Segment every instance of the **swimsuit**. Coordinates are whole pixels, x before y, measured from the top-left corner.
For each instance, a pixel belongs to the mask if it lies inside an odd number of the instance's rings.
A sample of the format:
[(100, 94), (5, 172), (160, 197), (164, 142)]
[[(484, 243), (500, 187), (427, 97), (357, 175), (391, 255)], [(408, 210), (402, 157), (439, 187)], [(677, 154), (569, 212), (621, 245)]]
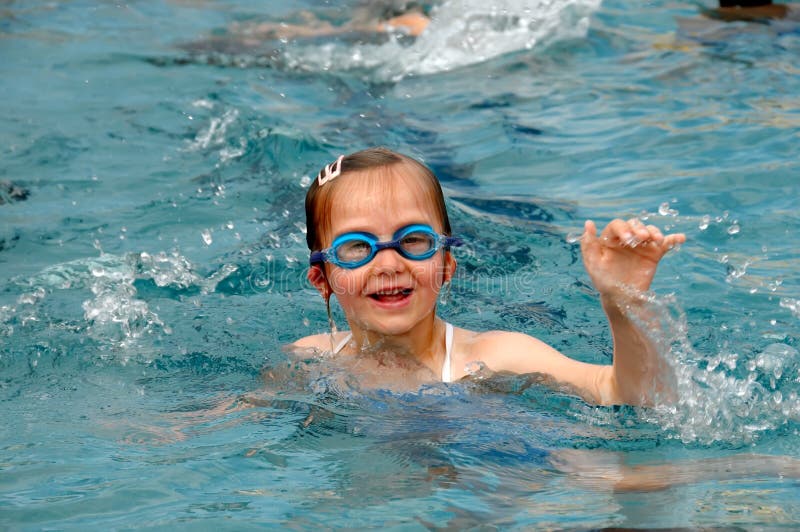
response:
[[(442, 368), (442, 374), (441, 378), (442, 382), (447, 383), (452, 382), (451, 362), (451, 354), (453, 342), (454, 327), (449, 323), (445, 322), (445, 339), (446, 353)], [(352, 338), (352, 333), (348, 333), (333, 350), (334, 355), (339, 353)]]

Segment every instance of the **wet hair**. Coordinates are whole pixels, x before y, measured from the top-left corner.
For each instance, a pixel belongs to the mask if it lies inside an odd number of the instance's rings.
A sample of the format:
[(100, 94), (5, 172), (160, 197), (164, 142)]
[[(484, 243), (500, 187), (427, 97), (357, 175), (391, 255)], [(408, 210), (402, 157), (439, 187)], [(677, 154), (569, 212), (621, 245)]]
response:
[(772, 4), (772, 0), (719, 0), (719, 6), (723, 8), (728, 7), (758, 7)]
[[(382, 147), (375, 147), (356, 152), (342, 157), (335, 162), (324, 167), (317, 178), (313, 180), (306, 196), (305, 204), (308, 248), (313, 251), (322, 249), (323, 243), (322, 236), (331, 226), (330, 214), (334, 203), (338, 198), (337, 189), (347, 190), (347, 174), (360, 173), (368, 173), (378, 181), (375, 185), (383, 189), (393, 190), (393, 186), (409, 187), (417, 185), (438, 215), (444, 235), (451, 235), (451, 229), (442, 190), (437, 178), (429, 168), (415, 159)], [(332, 172), (337, 174), (332, 178)]]

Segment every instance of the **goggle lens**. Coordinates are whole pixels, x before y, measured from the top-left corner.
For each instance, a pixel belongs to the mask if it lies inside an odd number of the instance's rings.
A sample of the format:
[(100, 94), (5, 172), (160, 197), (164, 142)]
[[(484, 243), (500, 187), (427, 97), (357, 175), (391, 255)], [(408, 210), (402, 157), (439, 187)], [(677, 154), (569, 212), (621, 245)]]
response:
[(362, 237), (340, 243), (332, 249), (337, 261), (344, 264), (360, 262), (369, 257), (373, 250), (372, 243)]
[(436, 251), (437, 245), (437, 236), (434, 232), (420, 231), (415, 231), (403, 236), (399, 241), (400, 248), (408, 258), (426, 258), (430, 256)]

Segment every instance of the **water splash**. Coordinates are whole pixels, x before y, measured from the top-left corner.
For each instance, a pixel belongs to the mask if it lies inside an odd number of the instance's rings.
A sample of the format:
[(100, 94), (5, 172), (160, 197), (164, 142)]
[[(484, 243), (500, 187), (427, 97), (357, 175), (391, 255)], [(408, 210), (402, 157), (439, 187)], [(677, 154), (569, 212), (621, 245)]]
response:
[(89, 325), (87, 329), (89, 336), (102, 341), (107, 341), (116, 346), (125, 348), (138, 338), (159, 328), (168, 332), (160, 318), (150, 310), (146, 302), (137, 298), (137, 291), (133, 284), (136, 278), (132, 266), (123, 262), (117, 264), (93, 265), (89, 268), (92, 278), (88, 286), (95, 297), (83, 302), (84, 316)]
[(383, 44), (341, 45), (337, 43), (289, 48), (285, 51), (287, 67), (291, 68), (318, 71), (372, 69), (379, 79), (396, 81), (410, 75), (439, 73), (482, 62), (512, 52), (546, 46), (557, 41), (586, 37), (590, 22), (590, 15), (600, 7), (601, 0), (500, 0), (488, 3), (476, 0), (450, 0), (438, 6), (426, 31), (409, 46), (404, 39), (391, 37)]
[(782, 298), (779, 303), (781, 308), (785, 308), (791, 311), (795, 317), (800, 318), (800, 300), (796, 299), (788, 298)]
[(652, 338), (659, 347), (665, 362), (673, 370), (677, 395), (675, 401), (664, 401), (653, 408), (640, 410), (643, 420), (657, 424), (685, 443), (708, 444), (718, 442), (736, 445), (752, 444), (765, 434), (800, 420), (800, 405), (797, 400), (800, 389), (800, 354), (791, 346), (780, 343), (769, 344), (754, 352), (735, 351), (723, 346), (715, 353), (706, 355), (696, 351), (689, 340), (687, 319), (671, 296), (661, 297), (648, 296), (649, 313), (656, 317), (659, 326), (650, 330)]
[(189, 151), (205, 150), (212, 146), (217, 146), (225, 144), (226, 140), (226, 134), (229, 127), (235, 122), (239, 115), (238, 109), (229, 109), (224, 112), (222, 116), (216, 117), (212, 117), (207, 128), (204, 129), (197, 133), (194, 139), (188, 146)]
[(186, 288), (202, 284), (202, 278), (193, 271), (193, 266), (190, 261), (176, 252), (169, 254), (162, 252), (152, 255), (146, 252), (128, 255), (128, 260), (134, 264), (138, 278), (151, 278), (158, 287), (165, 287)]
[(140, 252), (120, 256), (104, 253), (97, 257), (80, 259), (52, 266), (31, 277), (13, 281), (23, 289), (15, 304), (0, 306), (0, 336), (10, 336), (16, 333), (15, 325), (23, 327), (34, 321), (49, 322), (50, 318), (43, 316), (42, 303), (56, 291), (90, 291), (92, 296), (81, 303), (84, 323), (79, 328), (101, 345), (125, 351), (145, 335), (171, 334), (171, 327), (153, 311), (137, 289), (137, 282), (150, 281), (157, 287), (171, 289), (163, 293), (168, 297), (180, 297), (180, 293), (211, 292), (224, 279), (237, 270), (235, 265), (223, 265), (207, 277), (198, 274), (189, 260), (176, 252), (171, 253), (161, 252), (154, 254)]

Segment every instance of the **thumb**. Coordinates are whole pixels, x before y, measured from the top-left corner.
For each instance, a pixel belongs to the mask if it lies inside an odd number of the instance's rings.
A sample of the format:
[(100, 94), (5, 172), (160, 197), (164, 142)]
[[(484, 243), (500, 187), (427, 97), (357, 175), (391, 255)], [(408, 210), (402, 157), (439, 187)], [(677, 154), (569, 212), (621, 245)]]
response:
[(591, 220), (586, 220), (584, 226), (584, 231), (581, 237), (581, 247), (585, 249), (587, 247), (592, 245), (597, 239), (597, 229), (595, 223)]

